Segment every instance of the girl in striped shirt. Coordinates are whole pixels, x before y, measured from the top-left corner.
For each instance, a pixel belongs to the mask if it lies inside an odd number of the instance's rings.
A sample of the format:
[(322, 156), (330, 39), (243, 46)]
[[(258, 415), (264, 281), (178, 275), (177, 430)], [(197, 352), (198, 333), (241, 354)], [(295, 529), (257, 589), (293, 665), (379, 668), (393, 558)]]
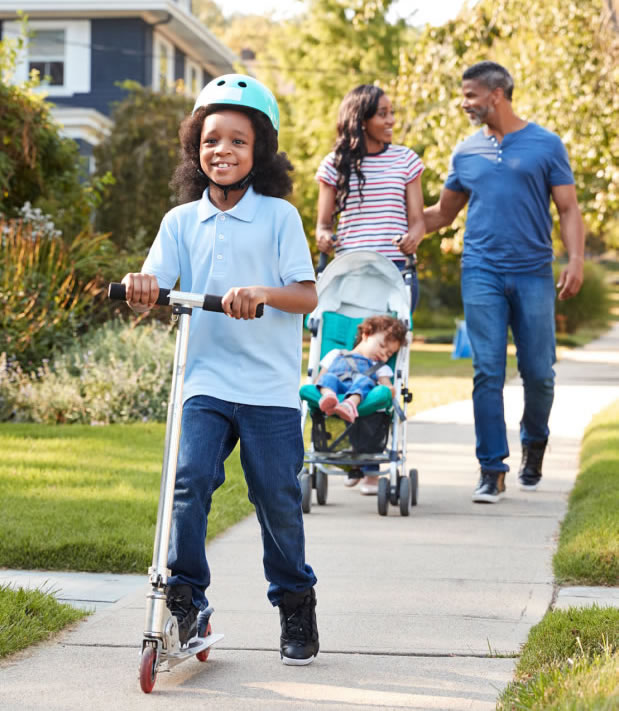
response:
[[(381, 88), (370, 85), (361, 85), (349, 92), (340, 105), (334, 150), (323, 159), (316, 175), (319, 185), (318, 214), (316, 237), (319, 250), (328, 253), (335, 244), (336, 256), (346, 251), (364, 249), (376, 251), (393, 260), (400, 269), (404, 267), (406, 254), (414, 254), (425, 233), (423, 217), (423, 199), (420, 176), (425, 168), (418, 155), (408, 147), (391, 144), (394, 121), (394, 114), (391, 102)], [(332, 237), (336, 221), (335, 243)], [(412, 305), (414, 311), (416, 298)]]
[[(349, 92), (340, 104), (334, 150), (323, 159), (316, 175), (319, 185), (318, 213), (316, 239), (319, 250), (326, 253), (335, 247), (336, 255), (353, 250), (373, 250), (392, 260), (401, 271), (405, 267), (406, 255), (414, 254), (425, 233), (421, 177), (424, 167), (418, 155), (408, 147), (392, 144), (394, 117), (391, 101), (381, 88), (371, 85), (361, 85)], [(377, 465), (363, 467), (364, 477), (360, 488), (363, 495), (376, 494), (378, 488)], [(417, 277), (413, 271), (411, 311), (415, 310), (418, 292)], [(350, 476), (345, 485), (354, 486), (359, 480)], [(336, 222), (335, 243), (333, 235)]]

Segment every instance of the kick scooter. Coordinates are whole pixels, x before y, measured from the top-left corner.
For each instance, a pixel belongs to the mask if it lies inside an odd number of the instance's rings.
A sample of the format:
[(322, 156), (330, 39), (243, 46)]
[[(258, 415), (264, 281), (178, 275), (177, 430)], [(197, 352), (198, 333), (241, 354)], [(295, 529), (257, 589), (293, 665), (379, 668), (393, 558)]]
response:
[[(178, 323), (171, 388), (167, 416), (163, 463), (152, 564), (148, 571), (151, 589), (147, 595), (145, 623), (139, 671), (140, 684), (143, 692), (150, 693), (154, 687), (158, 671), (165, 666), (168, 670), (195, 655), (202, 663), (207, 660), (211, 646), (222, 639), (224, 634), (212, 634), (210, 620), (213, 610), (210, 606), (198, 614), (198, 634), (184, 646), (180, 644), (177, 621), (166, 606), (166, 584), (170, 571), (167, 567), (167, 563), (178, 452), (180, 439), (182, 412), (182, 395), (189, 334), (189, 323), (193, 308), (201, 308), (208, 311), (223, 312), (220, 296), (203, 295), (160, 288), (157, 305), (172, 306), (174, 316), (178, 318)], [(125, 284), (110, 283), (108, 293), (109, 299), (125, 301)], [(262, 316), (264, 305), (259, 303), (255, 317)]]

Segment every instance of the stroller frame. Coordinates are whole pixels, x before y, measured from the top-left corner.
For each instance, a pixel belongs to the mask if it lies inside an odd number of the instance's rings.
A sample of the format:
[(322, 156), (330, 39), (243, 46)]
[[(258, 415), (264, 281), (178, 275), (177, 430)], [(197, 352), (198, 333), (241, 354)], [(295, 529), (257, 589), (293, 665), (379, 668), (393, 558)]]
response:
[[(405, 412), (407, 404), (412, 401), (412, 394), (408, 389), (410, 335), (406, 342), (398, 351), (395, 362), (393, 383), (396, 394), (393, 398), (389, 436), (386, 449), (380, 453), (360, 453), (353, 450), (328, 451), (351, 430), (352, 425), (348, 425), (328, 449), (317, 451), (313, 437), (304, 459), (305, 465), (299, 476), (302, 493), (302, 506), (304, 513), (311, 513), (312, 489), (316, 490), (317, 503), (323, 506), (327, 501), (329, 475), (345, 475), (356, 471), (362, 476), (360, 470), (363, 466), (389, 464), (389, 477), (379, 475), (377, 502), (378, 514), (387, 516), (389, 504), (399, 507), (401, 516), (409, 516), (410, 507), (417, 504), (418, 473), (415, 468), (406, 473), (407, 418)], [(411, 293), (416, 266), (414, 257), (408, 257), (404, 270), (400, 272), (389, 260), (374, 252), (359, 250), (349, 255), (345, 255), (330, 263), (318, 280), (319, 307), (308, 317), (307, 324), (311, 333), (310, 351), (308, 360), (307, 383), (313, 384), (318, 376), (322, 342), (321, 333), (324, 321), (322, 314), (329, 308), (321, 308), (321, 296), (328, 287), (335, 270), (346, 272), (345, 260), (350, 257), (362, 268), (373, 263), (390, 278), (399, 280), (399, 287), (394, 290), (402, 292), (395, 300), (396, 314), (410, 326)], [(302, 425), (303, 431), (310, 411), (308, 402), (304, 400), (302, 404)], [(356, 316), (363, 316), (363, 307), (347, 307)], [(377, 309), (364, 315), (376, 315), (392, 309)]]

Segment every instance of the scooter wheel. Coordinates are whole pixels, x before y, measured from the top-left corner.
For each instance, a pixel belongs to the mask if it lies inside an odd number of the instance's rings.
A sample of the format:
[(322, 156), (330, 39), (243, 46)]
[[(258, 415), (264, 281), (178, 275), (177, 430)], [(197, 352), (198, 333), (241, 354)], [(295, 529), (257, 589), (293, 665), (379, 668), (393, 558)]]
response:
[(154, 687), (157, 675), (156, 662), (157, 657), (155, 648), (151, 646), (146, 646), (143, 650), (140, 663), (140, 684), (141, 688), (144, 693), (150, 693)]
[[(210, 651), (210, 647), (207, 649), (197, 653), (196, 658), (201, 662), (206, 662), (209, 656)], [(210, 622), (208, 623), (204, 636), (205, 637), (211, 634), (212, 630)]]

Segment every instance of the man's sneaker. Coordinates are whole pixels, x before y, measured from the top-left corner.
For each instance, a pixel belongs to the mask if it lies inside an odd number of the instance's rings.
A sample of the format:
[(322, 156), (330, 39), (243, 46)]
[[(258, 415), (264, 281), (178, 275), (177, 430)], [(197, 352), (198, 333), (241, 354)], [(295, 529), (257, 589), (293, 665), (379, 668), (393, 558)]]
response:
[(541, 479), (542, 475), (541, 469), (547, 442), (547, 440), (522, 445), (522, 459), (519, 474), (519, 482), (521, 490), (530, 491), (535, 491)]
[(479, 503), (496, 503), (503, 495), (505, 491), (505, 472), (495, 471), (486, 471), (482, 470), (480, 478), (477, 487), (472, 496), (472, 501)]
[(192, 589), (190, 585), (186, 584), (180, 584), (178, 585), (168, 586), (166, 590), (166, 601), (168, 609), (177, 620), (179, 631), (179, 638), (181, 645), (185, 645), (191, 639), (197, 635), (198, 626), (197, 619), (199, 610), (193, 605), (192, 598)]
[(314, 587), (298, 593), (286, 591), (279, 604), (281, 629), (280, 644), (280, 657), (285, 665), (306, 665), (311, 663), (319, 651), (319, 640), (315, 614), (316, 598)]

